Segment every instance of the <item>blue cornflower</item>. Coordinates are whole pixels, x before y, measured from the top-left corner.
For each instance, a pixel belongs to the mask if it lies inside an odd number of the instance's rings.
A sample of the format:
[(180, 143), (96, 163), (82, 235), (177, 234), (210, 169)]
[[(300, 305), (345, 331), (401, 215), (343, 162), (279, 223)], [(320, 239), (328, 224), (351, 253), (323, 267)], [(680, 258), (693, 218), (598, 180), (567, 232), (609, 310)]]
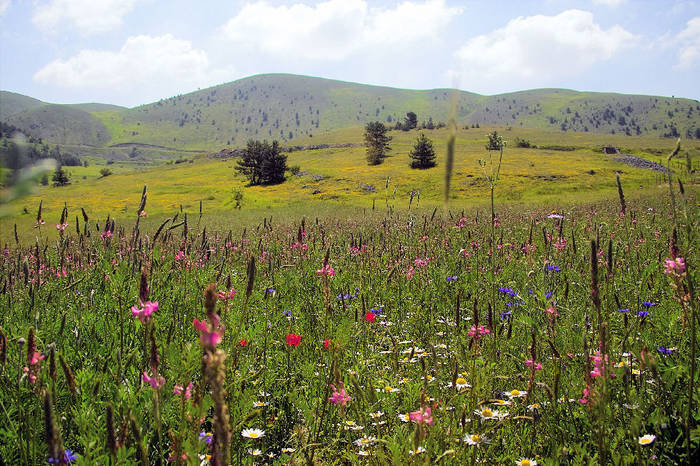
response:
[(528, 294), (531, 295), (535, 292), (531, 289), (528, 289)]
[(453, 282), (457, 280), (458, 278), (458, 276), (447, 276), (446, 279), (447, 282)]
[(501, 320), (505, 320), (511, 317), (512, 311), (509, 310), (499, 315)]
[(275, 293), (275, 289), (273, 288), (268, 288), (264, 290), (264, 293), (266, 293), (270, 294)]
[(621, 313), (629, 313), (630, 311), (630, 309), (629, 308), (626, 308), (622, 309), (618, 309), (618, 312)]
[(337, 299), (342, 300), (344, 300), (343, 299), (347, 301), (348, 300), (354, 299), (356, 298), (356, 294), (342, 294), (342, 293), (337, 295)]
[(548, 301), (553, 295), (553, 292), (552, 291), (548, 291), (545, 295), (545, 297)]
[[(69, 449), (65, 449), (64, 452), (63, 462), (66, 463), (70, 463), (76, 460), (78, 456), (78, 455), (73, 452), (73, 451)], [(60, 463), (59, 459), (58, 459), (50, 457), (46, 459), (49, 464), (58, 464)]]
[(497, 290), (502, 293), (509, 294), (513, 292), (514, 291), (510, 288), (501, 287)]
[(370, 309), (370, 312), (376, 315), (377, 315), (383, 312), (383, 307), (380, 306), (379, 308), (374, 308)]
[(658, 351), (663, 354), (672, 354), (673, 352), (673, 350), (672, 349), (661, 346), (657, 348)]
[(201, 440), (205, 442), (209, 445), (211, 445), (213, 436), (212, 435), (211, 433), (201, 432), (200, 432), (199, 436)]
[(642, 317), (646, 317), (648, 315), (648, 311), (646, 311), (642, 310), (644, 311), (639, 311), (637, 315), (637, 316)]
[(548, 271), (552, 271), (559, 272), (560, 270), (560, 268), (556, 265), (547, 265), (547, 267), (546, 267)]
[(283, 315), (287, 317), (287, 318), (291, 318), (292, 316), (292, 311), (290, 310), (286, 310), (288, 311), (283, 311)]
[(641, 303), (643, 304), (642, 305), (648, 308), (649, 308), (656, 305), (656, 303), (645, 301)]

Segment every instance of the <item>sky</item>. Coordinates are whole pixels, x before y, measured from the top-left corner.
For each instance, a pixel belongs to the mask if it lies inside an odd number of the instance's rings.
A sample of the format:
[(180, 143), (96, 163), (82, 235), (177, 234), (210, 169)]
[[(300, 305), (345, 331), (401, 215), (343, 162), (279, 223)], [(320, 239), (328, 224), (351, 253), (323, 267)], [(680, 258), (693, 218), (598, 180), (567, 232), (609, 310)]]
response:
[(469, 1), (435, 0), (288, 0), (0, 0), (0, 88), (56, 103), (101, 102), (131, 107), (262, 73), (294, 73), (398, 88), (425, 89), (452, 87), (488, 95), (535, 88), (552, 87), (591, 91), (672, 96), (700, 99), (700, 1), (644, 0), (491, 0)]

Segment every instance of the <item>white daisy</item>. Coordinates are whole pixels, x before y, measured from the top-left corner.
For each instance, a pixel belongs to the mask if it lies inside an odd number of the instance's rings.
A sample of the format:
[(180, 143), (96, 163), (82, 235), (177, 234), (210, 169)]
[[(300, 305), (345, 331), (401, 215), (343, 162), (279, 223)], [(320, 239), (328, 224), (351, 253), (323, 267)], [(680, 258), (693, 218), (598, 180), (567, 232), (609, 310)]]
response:
[(649, 445), (654, 442), (656, 438), (655, 435), (650, 434), (646, 434), (638, 439), (638, 443), (643, 446)]
[(258, 429), (244, 429), (241, 433), (242, 437), (246, 438), (255, 439), (261, 438), (265, 436), (265, 431)]

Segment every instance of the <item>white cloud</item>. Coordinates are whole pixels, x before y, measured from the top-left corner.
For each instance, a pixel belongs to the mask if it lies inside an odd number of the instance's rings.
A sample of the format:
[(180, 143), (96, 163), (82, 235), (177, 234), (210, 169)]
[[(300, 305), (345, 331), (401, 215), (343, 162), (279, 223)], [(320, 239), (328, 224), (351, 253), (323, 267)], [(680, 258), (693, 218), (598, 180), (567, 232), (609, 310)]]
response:
[(221, 29), (223, 36), (238, 45), (257, 48), (263, 52), (283, 58), (332, 61), (339, 61), (361, 50), (410, 43), (435, 39), (454, 16), (461, 13), (461, 8), (447, 7), (444, 0), (428, 0), (421, 2), (404, 1), (391, 9), (370, 8), (366, 0), (330, 0), (313, 6), (297, 3), (290, 6), (272, 6), (264, 1), (246, 4), (237, 15), (228, 21)]
[(11, 0), (0, 0), (0, 17), (2, 17), (9, 7), (11, 3)]
[(687, 22), (686, 28), (677, 35), (676, 39), (680, 44), (678, 68), (682, 69), (686, 69), (700, 63), (700, 17), (696, 17)]
[(193, 48), (191, 42), (178, 39), (169, 34), (154, 37), (146, 35), (129, 37), (119, 51), (93, 50), (82, 50), (76, 55), (64, 60), (58, 59), (48, 64), (34, 74), (34, 81), (44, 84), (70, 89), (109, 91), (110, 93), (133, 96), (130, 100), (134, 98), (146, 98), (155, 99), (176, 94), (185, 89), (211, 85), (226, 77), (230, 70), (215, 70), (211, 68), (206, 52)]
[(43, 31), (55, 32), (60, 24), (66, 22), (87, 34), (93, 34), (108, 31), (120, 26), (125, 15), (133, 10), (135, 3), (139, 0), (51, 0), (47, 3), (40, 3), (35, 6), (32, 20), (36, 27)]
[(451, 74), (459, 80), (462, 87), (487, 92), (499, 92), (518, 87), (533, 87), (550, 85), (560, 78), (580, 74), (599, 62), (610, 59), (621, 51), (636, 45), (641, 38), (616, 25), (604, 31), (595, 21), (591, 12), (578, 10), (567, 10), (555, 16), (540, 15), (516, 18), (508, 22), (506, 26), (468, 40), (455, 54), (457, 65)]
[(593, 0), (593, 3), (596, 4), (603, 5), (611, 7), (615, 7), (619, 6), (627, 1), (628, 0)]

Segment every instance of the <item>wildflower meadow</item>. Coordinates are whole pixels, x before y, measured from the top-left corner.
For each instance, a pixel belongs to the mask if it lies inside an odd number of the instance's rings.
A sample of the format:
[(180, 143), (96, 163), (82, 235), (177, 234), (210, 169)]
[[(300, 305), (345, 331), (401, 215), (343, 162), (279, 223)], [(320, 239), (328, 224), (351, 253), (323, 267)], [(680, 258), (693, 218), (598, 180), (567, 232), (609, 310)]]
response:
[(490, 210), (425, 209), (361, 211), (350, 217), (261, 218), (260, 224), (215, 231), (190, 216), (170, 218), (152, 228), (142, 223), (148, 203), (146, 188), (133, 222), (90, 218), (90, 211), (43, 214), (39, 206), (31, 242), (17, 234), (0, 252), (0, 463), (5, 464), (379, 464), (688, 464), (698, 459), (698, 386), (697, 207), (696, 192), (674, 182), (669, 189), (625, 201), (622, 184), (617, 198), (558, 209), (499, 205)]

